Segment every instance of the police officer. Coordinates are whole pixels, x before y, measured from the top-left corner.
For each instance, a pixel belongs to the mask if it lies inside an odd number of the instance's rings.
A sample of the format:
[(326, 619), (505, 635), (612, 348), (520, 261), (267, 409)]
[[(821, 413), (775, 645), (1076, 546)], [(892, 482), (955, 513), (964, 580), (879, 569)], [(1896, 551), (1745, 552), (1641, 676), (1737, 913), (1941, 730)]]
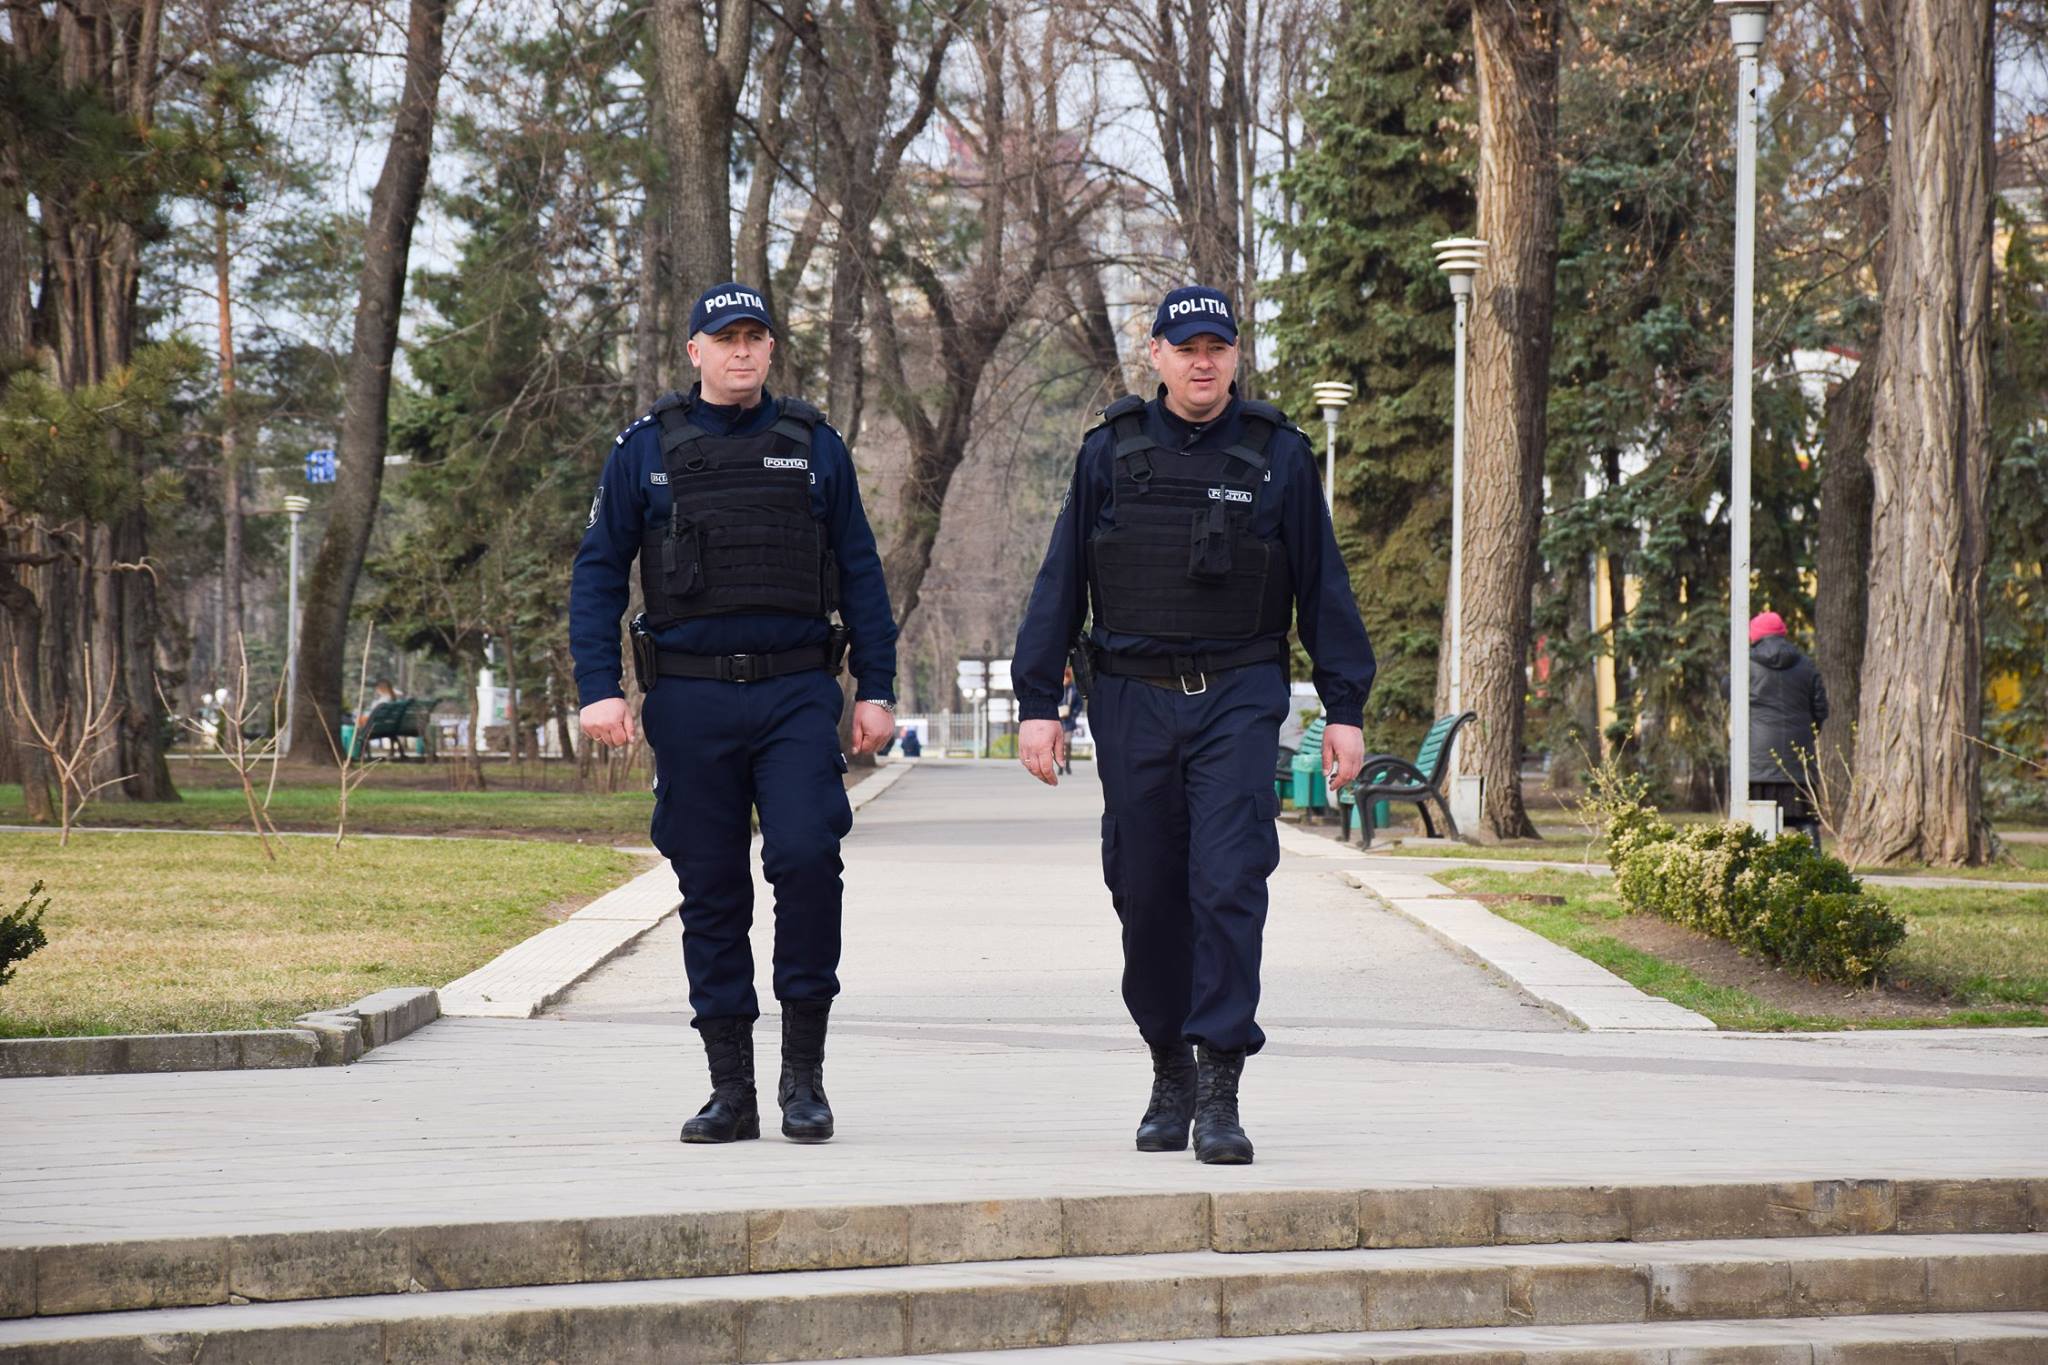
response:
[(1322, 763), (1332, 785), (1351, 782), (1363, 761), (1362, 714), (1376, 665), (1332, 531), (1308, 440), (1273, 406), (1236, 397), (1237, 332), (1226, 296), (1194, 285), (1169, 292), (1157, 312), (1148, 353), (1162, 383), (1156, 399), (1122, 398), (1086, 437), (1018, 638), (1011, 675), (1021, 709), (1020, 760), (1035, 777), (1054, 786), (1065, 738), (1057, 717), (1063, 665), (1076, 640), (1107, 812), (1103, 821), (1104, 874), (1123, 930), (1123, 998), (1152, 1054), (1155, 1084), (1135, 1138), (1140, 1151), (1184, 1151), (1192, 1125), (1197, 1160), (1218, 1165), (1250, 1163), (1254, 1150), (1239, 1121), (1238, 1086), (1244, 1058), (1264, 1045), (1255, 1017), (1268, 877), (1278, 863), (1273, 757), (1289, 701), (1287, 631), (1297, 623), (1327, 715)]
[(634, 660), (646, 696), (641, 718), (657, 761), (652, 841), (674, 867), (682, 894), (683, 953), (694, 1019), (708, 1058), (713, 1095), (680, 1132), (683, 1142), (720, 1143), (760, 1136), (752, 1040), (758, 1009), (749, 936), (753, 915), (749, 809), (759, 809), (764, 871), (775, 892), (773, 986), (783, 1014), (779, 1101), (784, 1136), (801, 1143), (829, 1140), (835, 1124), (822, 1083), (824, 1042), (841, 946), (841, 839), (852, 825), (837, 728), (843, 702), (837, 677), (849, 635), (856, 690), (854, 752), (874, 751), (893, 731), (896, 628), (848, 449), (816, 409), (763, 387), (774, 349), (773, 322), (760, 294), (728, 282), (707, 290), (692, 310), (687, 351), (701, 378), (688, 394), (669, 393), (615, 438), (573, 570), (569, 620), (585, 733), (613, 746), (632, 742), (634, 723), (622, 695), (619, 629), (637, 556), (646, 612), (633, 622)]

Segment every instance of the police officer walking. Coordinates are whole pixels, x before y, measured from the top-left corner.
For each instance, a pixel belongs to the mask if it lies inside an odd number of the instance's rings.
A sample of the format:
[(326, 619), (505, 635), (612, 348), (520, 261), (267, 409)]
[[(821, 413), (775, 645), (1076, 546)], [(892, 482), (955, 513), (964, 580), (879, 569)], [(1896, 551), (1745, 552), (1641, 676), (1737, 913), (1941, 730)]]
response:
[(1135, 1137), (1139, 1151), (1185, 1151), (1191, 1128), (1198, 1161), (1247, 1164), (1255, 1152), (1239, 1121), (1238, 1090), (1243, 1061), (1265, 1042), (1255, 1018), (1268, 878), (1278, 863), (1273, 755), (1290, 701), (1288, 628), (1297, 623), (1327, 715), (1322, 762), (1334, 788), (1354, 779), (1363, 760), (1362, 715), (1376, 666), (1326, 510), (1309, 441), (1273, 406), (1236, 397), (1237, 331), (1226, 296), (1198, 285), (1169, 292), (1158, 309), (1148, 352), (1162, 384), (1155, 400), (1119, 399), (1086, 437), (1018, 638), (1011, 674), (1020, 706), (1020, 760), (1035, 777), (1054, 786), (1065, 740), (1057, 717), (1064, 662), (1076, 647), (1105, 800), (1102, 836), (1105, 878), (1123, 928), (1123, 998), (1152, 1054), (1155, 1084)]
[(854, 752), (875, 751), (893, 731), (896, 626), (847, 447), (814, 407), (764, 388), (774, 349), (774, 324), (758, 291), (730, 282), (706, 291), (692, 310), (687, 351), (701, 379), (687, 394), (670, 393), (619, 434), (606, 463), (574, 568), (569, 625), (585, 733), (614, 747), (632, 742), (635, 724), (622, 696), (619, 630), (636, 556), (646, 608), (632, 629), (647, 738), (657, 759), (652, 841), (677, 872), (690, 1003), (709, 1063), (713, 1095), (680, 1132), (683, 1142), (720, 1143), (760, 1136), (752, 1046), (758, 1008), (749, 933), (753, 918), (750, 811), (758, 808), (765, 874), (775, 893), (773, 984), (783, 1019), (779, 1098), (784, 1136), (799, 1142), (825, 1142), (835, 1125), (822, 1082), (825, 1035), (841, 947), (841, 839), (852, 826), (837, 728), (844, 699), (836, 678), (849, 643), (856, 686)]

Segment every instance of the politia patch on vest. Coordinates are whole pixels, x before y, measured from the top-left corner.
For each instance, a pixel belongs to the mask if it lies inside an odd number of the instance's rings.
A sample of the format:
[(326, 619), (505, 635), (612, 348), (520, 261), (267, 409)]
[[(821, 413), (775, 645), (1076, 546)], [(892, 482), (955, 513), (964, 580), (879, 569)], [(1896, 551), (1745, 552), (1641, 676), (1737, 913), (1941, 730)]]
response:
[(806, 457), (789, 457), (763, 456), (763, 467), (769, 469), (800, 470), (808, 470), (810, 466)]
[(649, 483), (655, 485), (667, 485), (669, 481), (668, 473), (664, 470), (654, 470), (649, 472)]
[(1213, 487), (1208, 490), (1208, 496), (1211, 500), (1242, 504), (1251, 504), (1254, 500), (1253, 494), (1247, 490), (1218, 487)]

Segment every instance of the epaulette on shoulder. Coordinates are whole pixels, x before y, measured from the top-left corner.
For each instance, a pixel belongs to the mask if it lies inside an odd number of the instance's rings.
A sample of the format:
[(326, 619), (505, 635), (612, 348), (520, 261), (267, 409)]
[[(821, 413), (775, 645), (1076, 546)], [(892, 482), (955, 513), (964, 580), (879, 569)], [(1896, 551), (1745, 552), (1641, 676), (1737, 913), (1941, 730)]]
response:
[(1291, 422), (1285, 412), (1275, 405), (1263, 401), (1246, 399), (1241, 401), (1241, 410), (1247, 416), (1266, 421), (1277, 427), (1298, 430)]
[(780, 416), (793, 419), (813, 427), (824, 424), (825, 416), (821, 410), (802, 399), (791, 397), (778, 398)]
[(614, 445), (622, 445), (631, 434), (655, 419), (663, 412), (681, 405), (685, 400), (682, 394), (672, 391), (663, 395), (651, 406), (649, 410), (620, 431), (615, 437)]
[(1097, 431), (1114, 423), (1119, 419), (1131, 413), (1141, 411), (1145, 405), (1145, 400), (1137, 395), (1128, 394), (1117, 399), (1105, 407), (1099, 415), (1099, 420), (1089, 428), (1089, 432)]

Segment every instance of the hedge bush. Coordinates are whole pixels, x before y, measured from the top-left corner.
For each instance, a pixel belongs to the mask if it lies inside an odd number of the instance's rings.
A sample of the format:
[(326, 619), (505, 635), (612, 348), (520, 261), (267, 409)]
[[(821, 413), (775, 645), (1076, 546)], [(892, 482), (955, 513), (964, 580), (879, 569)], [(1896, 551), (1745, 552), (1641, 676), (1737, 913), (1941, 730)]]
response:
[(1641, 780), (1604, 772), (1589, 804), (1604, 821), (1620, 897), (1631, 910), (1658, 916), (1730, 942), (1773, 963), (1809, 976), (1860, 984), (1876, 979), (1887, 957), (1907, 933), (1905, 924), (1876, 898), (1867, 894), (1844, 862), (1819, 852), (1804, 835), (1788, 833), (1768, 841), (1746, 825), (1730, 823), (1673, 826), (1648, 805)]

